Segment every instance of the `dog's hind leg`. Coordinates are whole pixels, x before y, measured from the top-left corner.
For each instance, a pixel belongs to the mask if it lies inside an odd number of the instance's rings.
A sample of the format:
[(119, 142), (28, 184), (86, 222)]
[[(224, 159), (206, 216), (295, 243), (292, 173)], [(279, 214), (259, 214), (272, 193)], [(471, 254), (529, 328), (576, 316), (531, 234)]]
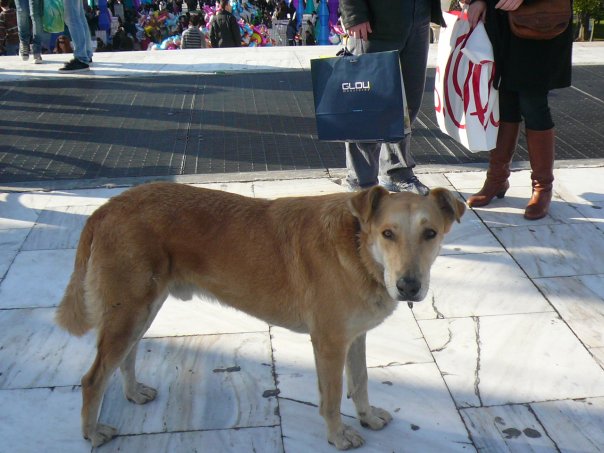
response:
[(135, 368), (136, 356), (139, 342), (137, 341), (133, 346), (125, 358), (120, 366), (120, 370), (122, 375), (124, 393), (127, 399), (132, 402), (138, 404), (144, 404), (156, 398), (157, 391), (153, 388), (141, 383), (136, 380)]
[[(94, 448), (108, 441), (117, 434), (116, 428), (98, 423), (97, 419), (101, 400), (106, 388), (109, 379), (119, 366), (123, 375), (124, 390), (127, 398), (137, 403), (142, 403), (152, 400), (156, 394), (155, 390), (137, 382), (135, 376), (135, 369), (136, 349), (140, 339), (151, 323), (165, 297), (157, 299), (153, 298), (145, 308), (146, 303), (129, 303), (133, 307), (141, 307), (134, 310), (127, 310), (123, 308), (121, 313), (107, 313), (99, 328), (96, 358), (92, 366), (82, 380), (83, 405), (82, 410), (82, 428), (84, 437), (90, 440)], [(112, 310), (121, 310), (108, 304)], [(115, 303), (115, 307), (124, 307), (120, 304)], [(155, 299), (156, 303), (151, 302)]]
[(362, 426), (377, 430), (381, 429), (392, 420), (392, 416), (386, 410), (374, 407), (369, 404), (368, 391), (367, 387), (368, 383), (368, 377), (366, 363), (366, 334), (362, 334), (355, 339), (349, 348), (346, 361), (346, 371), (348, 390), (348, 396), (352, 398), (361, 424)]
[(310, 334), (314, 351), (320, 395), (320, 413), (323, 417), (327, 425), (328, 441), (341, 451), (362, 446), (364, 441), (360, 434), (349, 426), (342, 423), (340, 410), (342, 394), (342, 376), (346, 354), (346, 345), (342, 338), (327, 337), (325, 334), (315, 335)]

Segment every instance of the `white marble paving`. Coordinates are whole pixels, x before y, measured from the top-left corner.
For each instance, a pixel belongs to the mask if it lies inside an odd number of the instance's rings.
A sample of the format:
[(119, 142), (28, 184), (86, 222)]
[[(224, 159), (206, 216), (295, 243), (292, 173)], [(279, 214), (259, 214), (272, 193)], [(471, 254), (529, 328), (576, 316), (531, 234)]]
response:
[(604, 275), (595, 275), (534, 279), (537, 285), (562, 317), (585, 345), (591, 348), (604, 347)]
[(75, 250), (71, 249), (51, 250), (22, 251), (16, 256), (0, 287), (0, 309), (56, 306), (60, 303), (74, 266)]
[(549, 435), (555, 442), (561, 452), (604, 452), (604, 431), (602, 427), (604, 423), (604, 398), (599, 398), (591, 398), (555, 401), (531, 404), (531, 408), (540, 421), (545, 427)]
[[(549, 214), (543, 218), (533, 221), (527, 220), (523, 217), (525, 209), (531, 196), (531, 187), (511, 186), (503, 199), (499, 199), (495, 198), (488, 206), (474, 208), (475, 211), (488, 227), (530, 226), (566, 223), (583, 223), (587, 221), (583, 215), (572, 205), (566, 202), (559, 196), (555, 190), (553, 196)], [(466, 200), (475, 192), (473, 191), (464, 191), (462, 194)]]
[(604, 395), (604, 372), (569, 328), (555, 313), (536, 313), (532, 314), (481, 317), (420, 321), (420, 327), (458, 407), (493, 405), (597, 396)]
[(213, 299), (202, 296), (196, 296), (186, 302), (169, 296), (145, 335), (146, 338), (191, 335), (213, 335), (229, 333), (256, 332), (268, 332), (268, 324), (233, 308), (221, 305)]
[[(541, 295), (534, 285), (516, 265), (511, 257), (505, 252), (440, 256), (432, 267), (430, 290), (424, 301), (414, 304), (414, 312), (417, 319), (453, 318), (475, 316), (510, 314), (552, 311), (553, 309)], [(505, 290), (502, 290), (502, 282), (505, 282)]]
[[(468, 211), (447, 237), (432, 271), (431, 289), (425, 302), (415, 304), (412, 312), (404, 303), (382, 325), (367, 334), (370, 401), (392, 412), (395, 420), (383, 430), (375, 433), (359, 426), (352, 402), (344, 397), (342, 407), (345, 421), (361, 432), (367, 441), (363, 451), (409, 452), (480, 451), (598, 452), (604, 444), (601, 427), (604, 416), (604, 232), (601, 227), (604, 198), (599, 184), (604, 168), (556, 169), (556, 196), (551, 215), (539, 222), (524, 222), (521, 214), (530, 191), (527, 171), (514, 171), (509, 196), (484, 208)], [(138, 380), (159, 389), (158, 399), (140, 407), (123, 398), (119, 371), (113, 375), (101, 412), (101, 419), (120, 428), (121, 436), (97, 451), (194, 451), (335, 452), (326, 442), (324, 422), (319, 414), (316, 375), (310, 337), (274, 327), (202, 296), (187, 302), (169, 298), (142, 341), (138, 361)], [(54, 325), (53, 316), (71, 272), (79, 232), (89, 213), (126, 187), (0, 194), (0, 408), (0, 451), (91, 452), (80, 436), (80, 380), (94, 359), (95, 333), (77, 339)], [(265, 198), (341, 192), (337, 179), (326, 176), (300, 179), (196, 182), (198, 186)], [(420, 179), (432, 187), (448, 187), (466, 196), (482, 185), (484, 172), (464, 171), (452, 173), (420, 173)], [(144, 59), (140, 66), (169, 63)]]
[(283, 445), (280, 427), (262, 427), (254, 428), (202, 431), (198, 431), (120, 436), (111, 442), (93, 450), (99, 453), (122, 451), (127, 452), (200, 452), (223, 453), (283, 452)]
[(473, 439), (479, 451), (498, 452), (508, 451), (513, 452), (557, 452), (556, 446), (544, 428), (536, 418), (527, 405), (508, 405), (501, 406), (474, 408), (468, 408), (460, 411), (469, 429)]
[(83, 206), (81, 205), (69, 206), (61, 208), (57, 207), (52, 210), (43, 210), (40, 214), (36, 224), (31, 230), (22, 248), (24, 250), (46, 250), (73, 249), (77, 248), (81, 231), (90, 214), (98, 208), (100, 204), (95, 206)]
[(493, 232), (512, 256), (527, 274), (530, 278), (566, 276), (604, 273), (604, 232), (591, 223), (576, 224), (540, 225), (509, 228), (492, 228)]
[(274, 396), (264, 397), (264, 392), (276, 389), (272, 374), (270, 338), (267, 332), (266, 333), (234, 334), (173, 337), (141, 340), (137, 360), (137, 379), (159, 391), (156, 399), (144, 405), (132, 404), (124, 398), (119, 372), (114, 375), (106, 392), (100, 415), (101, 422), (117, 427), (121, 434), (152, 433), (209, 429), (224, 429), (278, 425), (278, 418), (275, 412), (277, 400)]
[[(371, 404), (389, 410), (394, 420), (381, 431), (373, 431), (361, 427), (355, 417), (353, 406), (348, 400), (344, 400), (343, 422), (353, 427), (366, 439), (365, 451), (405, 452), (412, 451), (432, 452), (451, 451), (475, 451), (470, 442), (460, 417), (450, 399), (437, 368), (432, 363), (369, 369), (369, 392)], [(311, 405), (298, 402), (305, 399), (309, 391), (301, 388), (297, 398), (280, 397), (279, 403), (286, 451), (303, 453), (312, 451), (331, 452), (326, 442), (324, 424), (314, 400)]]
[(91, 448), (89, 443), (83, 439), (80, 429), (80, 416), (81, 396), (80, 389), (76, 387), (57, 387), (55, 388), (35, 388), (6, 391), (0, 389), (0, 450), (4, 452), (19, 453), (43, 452), (56, 453), (77, 453), (90, 452)]

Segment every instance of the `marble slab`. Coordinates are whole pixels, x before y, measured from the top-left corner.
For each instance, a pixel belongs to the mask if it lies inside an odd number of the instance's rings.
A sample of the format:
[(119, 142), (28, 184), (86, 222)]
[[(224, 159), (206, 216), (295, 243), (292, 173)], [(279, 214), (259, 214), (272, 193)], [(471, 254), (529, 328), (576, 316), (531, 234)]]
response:
[(497, 251), (503, 251), (503, 248), (477, 215), (474, 211), (467, 209), (460, 223), (454, 223), (450, 232), (445, 236), (440, 253), (442, 255), (447, 255), (467, 253), (481, 253)]
[(74, 266), (75, 250), (71, 249), (63, 250), (47, 250), (25, 251), (18, 253), (0, 286), (0, 309), (13, 308), (40, 307), (49, 307), (58, 305), (62, 298)]
[(3, 452), (20, 453), (42, 452), (57, 453), (77, 453), (90, 452), (91, 448), (89, 443), (83, 439), (80, 428), (81, 393), (79, 387), (57, 387), (55, 388), (41, 388), (14, 390), (9, 391), (1, 390), (0, 395), (0, 448)]
[(76, 190), (54, 191), (37, 194), (38, 197), (44, 197), (46, 200), (44, 207), (48, 210), (53, 210), (58, 207), (75, 206), (99, 206), (105, 203), (110, 198), (119, 195), (130, 187), (116, 187), (114, 188), (101, 188)]
[(54, 323), (55, 310), (47, 308), (34, 309), (0, 310), (0, 378), (0, 389), (4, 390), (9, 389), (64, 386), (79, 385), (82, 377), (92, 363), (95, 355), (95, 335), (90, 333), (81, 338), (73, 337)]
[(530, 278), (567, 276), (604, 273), (604, 232), (591, 223), (577, 224), (540, 225), (511, 228), (492, 228), (493, 232)]
[(61, 208), (57, 207), (52, 210), (45, 209), (40, 213), (37, 223), (32, 229), (23, 246), (23, 250), (43, 250), (72, 249), (77, 247), (82, 229), (89, 216), (98, 208), (98, 205), (88, 206), (76, 205)]
[(537, 313), (531, 314), (431, 320), (419, 322), (420, 327), (458, 407), (498, 405), (571, 398), (580, 398), (604, 395), (604, 372), (566, 324), (554, 313)]
[[(527, 405), (508, 405), (500, 406), (462, 409), (460, 412), (469, 430), (478, 451), (493, 452), (529, 452), (552, 453), (559, 452), (556, 445), (548, 435), (549, 433), (539, 422)], [(570, 450), (574, 451), (584, 451), (582, 450)]]
[[(6, 251), (0, 250), (0, 286), (2, 282), (16, 255), (17, 253), (16, 251), (12, 251), (8, 250)], [(0, 306), (2, 305), (0, 300)]]
[(592, 348), (588, 351), (593, 355), (595, 359), (600, 365), (604, 370), (604, 347), (599, 347), (601, 348)]
[[(484, 183), (486, 176), (486, 166), (484, 170), (476, 171), (450, 172), (445, 173), (446, 178), (450, 181), (453, 186), (459, 190), (470, 195), (481, 189)], [(510, 186), (513, 187), (531, 187), (530, 171), (523, 170), (521, 171), (512, 171), (509, 178)]]
[(0, 253), (4, 254), (5, 252), (12, 251), (17, 251), (21, 248), (27, 237), (30, 232), (30, 228), (15, 228), (13, 229), (0, 229)]
[(555, 442), (558, 449), (563, 452), (604, 452), (604, 414), (604, 398), (589, 398), (573, 400), (563, 400), (531, 404), (532, 409), (539, 420), (545, 427), (548, 433)]
[(271, 427), (202, 431), (181, 432), (157, 434), (140, 434), (128, 436), (119, 436), (110, 442), (92, 450), (94, 453), (123, 452), (209, 452), (213, 453), (248, 452), (279, 453), (284, 452), (280, 427)]
[[(462, 452), (475, 451), (469, 439), (460, 417), (452, 402), (438, 370), (432, 363), (369, 369), (369, 391), (371, 404), (388, 410), (393, 417), (392, 422), (382, 430), (378, 431), (362, 428), (356, 419), (350, 401), (344, 399), (343, 412), (343, 422), (357, 430), (365, 439), (365, 446), (359, 451), (384, 452)], [(296, 398), (279, 398), (279, 403), (285, 451), (289, 453), (328, 452), (334, 447), (328, 446), (325, 435), (325, 425), (315, 401), (311, 404), (300, 402), (305, 399), (308, 392), (301, 389)]]
[[(367, 367), (380, 367), (403, 364), (432, 362), (433, 360), (413, 316), (413, 314), (404, 303), (397, 310), (379, 326), (367, 333)], [(271, 327), (271, 335), (276, 372), (279, 377), (281, 394), (288, 393), (288, 385), (292, 384), (292, 392), (300, 385), (308, 388), (304, 393), (316, 391), (316, 374), (313, 350), (309, 335), (294, 332), (278, 327)]]
[(188, 301), (181, 301), (169, 295), (153, 323), (145, 334), (146, 338), (172, 336), (197, 335), (254, 332), (268, 332), (269, 328), (268, 324), (233, 308), (222, 305), (209, 297), (197, 296)]
[(0, 193), (0, 229), (30, 228), (34, 226), (40, 211), (44, 207), (37, 204), (35, 206), (31, 201), (36, 199), (27, 194)]
[(552, 308), (522, 271), (517, 266), (511, 257), (505, 252), (439, 256), (434, 264), (431, 273), (431, 287), (424, 301), (414, 304), (414, 314), (417, 319), (429, 319), (508, 314), (552, 311)]
[(203, 188), (228, 192), (250, 197), (254, 197), (253, 183), (226, 182), (225, 183), (219, 182), (221, 183), (214, 183), (192, 184), (192, 186)]
[(587, 220), (601, 225), (604, 221), (604, 201), (596, 201), (583, 204), (572, 204), (573, 207)]
[(604, 201), (604, 191), (602, 191), (602, 182), (604, 179), (604, 167), (596, 168), (584, 168), (578, 169), (574, 168), (562, 169), (556, 169), (554, 172), (555, 180), (554, 184), (557, 190), (565, 200), (570, 202), (583, 201), (591, 202)]
[(259, 198), (275, 198), (295, 196), (309, 196), (326, 194), (340, 192), (344, 190), (341, 186), (326, 178), (320, 179), (306, 179), (286, 180), (264, 181), (258, 181), (253, 183), (254, 195)]
[(591, 348), (604, 346), (604, 274), (598, 275), (589, 275), (573, 277), (564, 277), (535, 279), (534, 281), (565, 321), (586, 346)]
[(278, 425), (279, 420), (276, 414), (277, 400), (274, 396), (262, 396), (267, 391), (274, 393), (275, 385), (272, 373), (272, 360), (269, 333), (250, 333), (175, 337), (142, 340), (140, 345), (137, 360), (137, 380), (158, 390), (157, 398), (143, 406), (129, 403), (124, 397), (119, 373), (114, 374), (105, 395), (100, 416), (102, 422), (117, 427), (121, 434), (154, 433), (180, 431), (270, 426)]
[[(531, 196), (531, 187), (511, 186), (503, 199), (494, 198), (488, 206), (472, 208), (488, 227), (551, 225), (549, 224), (572, 223), (581, 223), (587, 220), (571, 205), (566, 202), (554, 191), (552, 201), (548, 215), (541, 219), (531, 221), (524, 218), (524, 212), (527, 204)], [(466, 201), (473, 192), (467, 192), (463, 191), (463, 195)]]

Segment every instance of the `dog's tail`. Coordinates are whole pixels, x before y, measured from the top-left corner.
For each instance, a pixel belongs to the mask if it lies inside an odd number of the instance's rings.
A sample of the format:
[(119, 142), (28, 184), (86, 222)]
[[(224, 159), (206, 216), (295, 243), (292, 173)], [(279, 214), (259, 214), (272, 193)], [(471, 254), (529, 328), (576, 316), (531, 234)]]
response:
[(55, 315), (56, 322), (64, 329), (76, 336), (82, 336), (94, 326), (89, 314), (87, 312), (85, 301), (85, 290), (84, 283), (87, 271), (88, 263), (91, 253), (91, 249), (93, 237), (93, 228), (91, 218), (86, 223), (86, 224), (81, 234), (76, 254), (74, 269), (64, 295)]

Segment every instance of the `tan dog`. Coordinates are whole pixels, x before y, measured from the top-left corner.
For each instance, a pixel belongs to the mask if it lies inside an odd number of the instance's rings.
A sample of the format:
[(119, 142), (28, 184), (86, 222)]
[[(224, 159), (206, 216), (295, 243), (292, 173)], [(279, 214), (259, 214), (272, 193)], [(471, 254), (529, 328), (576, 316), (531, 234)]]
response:
[(110, 200), (90, 217), (83, 230), (76, 255), (75, 268), (56, 316), (59, 325), (78, 336), (93, 328), (98, 329), (97, 356), (83, 380), (82, 434), (96, 447), (116, 436), (116, 429), (97, 423), (99, 406), (110, 376), (120, 366), (126, 398), (141, 405), (155, 398), (157, 391), (135, 380), (136, 347), (169, 293), (188, 299), (195, 291), (213, 294), (218, 300), (275, 325), (310, 334), (315, 356), (321, 400), (319, 409), (327, 425), (328, 441), (341, 450), (362, 445), (363, 439), (356, 431), (341, 422), (340, 407), (342, 392), (342, 370), (346, 368), (348, 388), (362, 425), (378, 431), (392, 419), (389, 412), (369, 405), (365, 353), (365, 333), (379, 324), (396, 309), (398, 301), (422, 301), (428, 290), (431, 265), (438, 255), (443, 237), (463, 214), (466, 206), (445, 189), (434, 189), (427, 197), (406, 193), (390, 194), (380, 186), (355, 194), (343, 193), (322, 196), (263, 200), (177, 184), (159, 183), (136, 187)]

